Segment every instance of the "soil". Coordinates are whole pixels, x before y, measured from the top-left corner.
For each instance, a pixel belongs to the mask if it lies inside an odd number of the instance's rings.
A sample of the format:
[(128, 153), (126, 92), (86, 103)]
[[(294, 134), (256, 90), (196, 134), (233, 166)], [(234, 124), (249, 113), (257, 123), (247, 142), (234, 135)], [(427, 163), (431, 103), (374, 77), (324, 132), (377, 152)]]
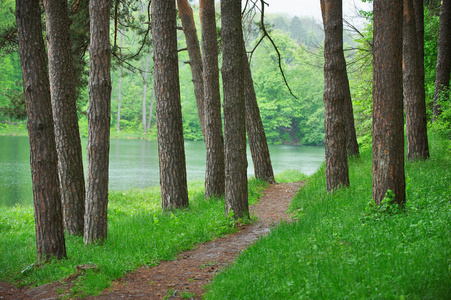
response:
[[(240, 227), (239, 232), (199, 245), (192, 250), (181, 253), (177, 259), (172, 261), (164, 261), (153, 267), (146, 266), (129, 273), (124, 277), (112, 283), (111, 287), (103, 291), (100, 296), (90, 297), (86, 299), (164, 299), (182, 299), (187, 298), (200, 299), (205, 290), (205, 286), (210, 283), (214, 276), (233, 262), (237, 256), (258, 238), (270, 232), (270, 228), (276, 225), (282, 220), (290, 222), (292, 217), (286, 213), (290, 203), (297, 191), (303, 185), (302, 181), (294, 183), (281, 183), (271, 185), (264, 191), (264, 195), (259, 202), (250, 208), (251, 214), (259, 218), (254, 223)], [(68, 291), (77, 275), (76, 273), (65, 280), (33, 288), (17, 288), (7, 283), (0, 282), (0, 299), (60, 299), (65, 295), (64, 290)], [(80, 266), (80, 272), (82, 272), (83, 266)]]

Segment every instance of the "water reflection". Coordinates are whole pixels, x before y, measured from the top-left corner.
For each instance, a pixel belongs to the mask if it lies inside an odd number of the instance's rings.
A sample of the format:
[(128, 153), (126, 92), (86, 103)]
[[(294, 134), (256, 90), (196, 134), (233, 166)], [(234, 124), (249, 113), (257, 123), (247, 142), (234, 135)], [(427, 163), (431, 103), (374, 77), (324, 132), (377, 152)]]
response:
[[(120, 190), (134, 188), (143, 188), (159, 184), (158, 151), (157, 143), (143, 140), (112, 140), (110, 147), (109, 185), (111, 189)], [(29, 146), (27, 137), (7, 136), (0, 136), (0, 206), (10, 206), (16, 203), (25, 204), (32, 204), (32, 189), (29, 159)], [(273, 167), (276, 174), (288, 169), (297, 169), (308, 175), (313, 174), (324, 160), (324, 147), (319, 147), (276, 145), (269, 145)], [(204, 180), (205, 168), (205, 145), (201, 142), (185, 142), (185, 150), (188, 180)], [(248, 173), (251, 177), (254, 172), (249, 149), (248, 150)], [(82, 140), (82, 146), (86, 173), (86, 140)]]

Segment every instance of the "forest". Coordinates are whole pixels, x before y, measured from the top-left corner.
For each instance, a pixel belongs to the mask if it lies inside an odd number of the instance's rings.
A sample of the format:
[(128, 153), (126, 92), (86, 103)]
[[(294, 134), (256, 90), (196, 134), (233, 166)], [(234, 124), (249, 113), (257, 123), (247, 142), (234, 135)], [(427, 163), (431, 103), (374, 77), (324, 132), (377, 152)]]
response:
[[(49, 297), (75, 298), (88, 296), (160, 299), (310, 299), (351, 298), (448, 299), (451, 295), (450, 180), (451, 160), (451, 113), (449, 90), (451, 67), (451, 1), (430, 0), (360, 0), (372, 4), (372, 10), (358, 12), (361, 22), (357, 26), (343, 17), (343, 1), (320, 0), (322, 20), (264, 12), (271, 0), (172, 1), (5, 0), (0, 3), (0, 135), (27, 135), (29, 140), (33, 205), (5, 207), (0, 215), (0, 295), (11, 299)], [(140, 139), (158, 142), (159, 187), (116, 191), (109, 190), (109, 153), (111, 139)], [(310, 177), (294, 169), (274, 174), (269, 151), (270, 144), (325, 147), (325, 163)], [(205, 181), (187, 181), (185, 147), (186, 141), (204, 142), (206, 150)], [(87, 165), (83, 165), (81, 139), (86, 140)], [(247, 166), (252, 163), (255, 175), (248, 179)]]

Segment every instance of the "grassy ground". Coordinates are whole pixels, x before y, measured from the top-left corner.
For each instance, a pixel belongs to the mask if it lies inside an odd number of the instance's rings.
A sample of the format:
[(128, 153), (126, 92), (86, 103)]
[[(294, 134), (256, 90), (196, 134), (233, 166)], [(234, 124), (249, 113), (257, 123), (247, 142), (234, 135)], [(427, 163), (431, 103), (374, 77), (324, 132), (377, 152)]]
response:
[(451, 299), (451, 154), (450, 141), (432, 140), (431, 158), (427, 161), (406, 163), (407, 206), (404, 212), (392, 206), (377, 208), (371, 205), (371, 153), (367, 151), (360, 158), (350, 162), (350, 187), (330, 194), (326, 194), (324, 168), (308, 179), (306, 187), (302, 188), (292, 203), (292, 210), (296, 212), (298, 221), (292, 224), (282, 224), (266, 238), (262, 239), (240, 256), (234, 265), (216, 277), (209, 289), (206, 299)]
[[(107, 287), (111, 281), (140, 266), (155, 264), (162, 260), (171, 260), (181, 251), (189, 249), (194, 245), (234, 231), (234, 220), (224, 216), (224, 200), (205, 200), (203, 182), (191, 182), (189, 186), (190, 210), (179, 210), (168, 213), (161, 212), (159, 188), (144, 189), (110, 193), (109, 202), (109, 237), (103, 245), (85, 247), (81, 237), (67, 237), (66, 243), (68, 259), (38, 266), (32, 265), (36, 260), (33, 208), (29, 207), (2, 208), (0, 215), (0, 281), (9, 281), (21, 285), (39, 285), (65, 278), (75, 273), (77, 265), (93, 264), (98, 268), (80, 277), (72, 291), (73, 295), (82, 296), (95, 294)], [(265, 184), (252, 178), (249, 182), (249, 197), (251, 203), (256, 203)]]

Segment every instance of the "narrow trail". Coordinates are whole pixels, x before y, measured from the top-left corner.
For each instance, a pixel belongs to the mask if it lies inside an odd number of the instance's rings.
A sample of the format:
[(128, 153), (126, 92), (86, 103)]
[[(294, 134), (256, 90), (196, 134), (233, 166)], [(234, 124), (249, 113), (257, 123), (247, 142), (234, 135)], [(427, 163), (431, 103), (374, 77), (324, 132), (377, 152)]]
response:
[[(112, 286), (105, 290), (99, 296), (84, 298), (87, 299), (162, 299), (167, 296), (171, 299), (182, 299), (182, 295), (196, 295), (191, 299), (200, 299), (205, 290), (204, 286), (210, 283), (215, 274), (232, 263), (240, 253), (261, 236), (268, 233), (271, 228), (282, 220), (289, 222), (292, 217), (286, 213), (293, 197), (304, 182), (282, 183), (271, 185), (264, 191), (264, 195), (257, 204), (250, 207), (251, 215), (255, 215), (259, 219), (252, 224), (244, 226), (238, 232), (200, 245), (189, 251), (181, 253), (176, 260), (160, 262), (156, 267), (142, 267), (128, 274), (124, 277), (112, 283)], [(55, 286), (51, 284), (18, 293), (12, 293), (13, 298), (6, 297), (1, 299), (57, 299), (63, 295), (57, 293)], [(0, 285), (0, 296), (2, 290)]]

